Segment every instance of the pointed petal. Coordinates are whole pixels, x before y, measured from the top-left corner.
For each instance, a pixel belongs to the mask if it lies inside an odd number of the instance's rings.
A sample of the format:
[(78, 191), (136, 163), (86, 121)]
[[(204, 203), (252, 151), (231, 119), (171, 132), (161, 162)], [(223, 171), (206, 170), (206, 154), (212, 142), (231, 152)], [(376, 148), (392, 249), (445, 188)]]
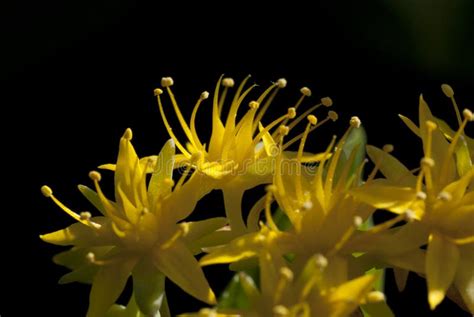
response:
[(189, 230), (184, 239), (185, 243), (191, 243), (215, 231), (224, 227), (228, 223), (227, 218), (223, 217), (216, 217), (199, 221), (187, 222)]
[(455, 283), (456, 287), (464, 301), (471, 314), (474, 314), (474, 252), (474, 244), (470, 244), (463, 246), (459, 247), (460, 251), (460, 259), (457, 272), (455, 278)]
[(80, 192), (84, 195), (89, 202), (93, 205), (104, 215), (106, 214), (105, 208), (104, 207), (97, 193), (93, 190), (86, 186), (82, 185), (78, 185), (78, 188)]
[(228, 245), (219, 248), (214, 250), (210, 253), (201, 258), (200, 263), (202, 266), (214, 264), (229, 263), (234, 262), (252, 257), (258, 255), (259, 251), (261, 247), (260, 234), (258, 233), (254, 233), (245, 235), (234, 240)]
[(110, 245), (116, 240), (110, 228), (110, 221), (104, 217), (93, 217), (91, 221), (98, 223), (102, 226), (100, 229), (93, 229), (81, 223), (76, 223), (64, 229), (53, 232), (39, 236), (44, 241), (52, 244), (65, 246), (69, 245), (82, 246), (91, 246)]
[(421, 137), (420, 132), (420, 130), (412, 120), (400, 114), (398, 115), (401, 119), (413, 133), (419, 137)]
[(183, 242), (178, 240), (169, 247), (164, 249), (162, 248), (154, 250), (154, 256), (153, 261), (156, 267), (168, 277), (172, 281), (189, 294), (209, 304), (215, 304), (216, 302), (215, 296), (210, 287), (199, 264), (190, 251), (186, 247)]
[(171, 191), (172, 183), (164, 181), (167, 179), (172, 179), (173, 173), (174, 164), (175, 144), (172, 138), (165, 143), (165, 144), (157, 157), (155, 167), (148, 185), (148, 192), (149, 200), (151, 203), (155, 202), (158, 197), (168, 195)]
[(137, 259), (129, 257), (127, 260), (117, 262), (110, 265), (102, 266), (96, 275), (94, 279), (89, 299), (89, 308), (87, 313), (87, 317), (103, 317), (121, 293), (124, 288), (128, 278), (137, 260)]
[(391, 186), (380, 184), (375, 181), (367, 185), (359, 187), (352, 190), (352, 193), (355, 197), (363, 202), (380, 209), (385, 209), (397, 213), (403, 213), (411, 206), (416, 197), (415, 189), (408, 187), (403, 187)]
[(132, 274), (133, 276), (133, 285), (135, 301), (141, 312), (148, 316), (155, 316), (159, 311), (162, 304), (165, 292), (165, 276), (159, 271), (158, 271), (149, 258), (143, 258), (135, 267)]
[(411, 173), (409, 169), (393, 156), (386, 152), (376, 147), (368, 145), (367, 148), (367, 153), (371, 160), (376, 163), (380, 164), (379, 168), (383, 175), (391, 182), (398, 185), (405, 186), (414, 186), (416, 183), (416, 177)]
[(396, 268), (394, 268), (395, 281), (398, 289), (400, 292), (404, 290), (406, 286), (407, 278), (408, 280), (409, 271), (404, 269)]
[(428, 300), (431, 308), (433, 311), (440, 302), (444, 299), (446, 291), (453, 281), (457, 268), (459, 260), (459, 251), (458, 247), (437, 233), (433, 233), (431, 236), (427, 251), (426, 266), (426, 275), (428, 287)]

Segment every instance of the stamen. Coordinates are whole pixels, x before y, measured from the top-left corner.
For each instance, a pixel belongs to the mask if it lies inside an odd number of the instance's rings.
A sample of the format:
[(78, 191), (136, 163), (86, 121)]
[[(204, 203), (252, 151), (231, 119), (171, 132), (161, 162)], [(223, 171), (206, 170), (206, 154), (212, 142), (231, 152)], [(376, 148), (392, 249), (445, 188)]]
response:
[(286, 317), (290, 314), (290, 310), (284, 306), (282, 305), (277, 305), (273, 307), (272, 311), (274, 315), (274, 317)]
[(463, 112), (463, 116), (465, 120), (470, 121), (474, 121), (474, 116), (471, 110), (467, 109), (464, 109)]
[(256, 101), (252, 101), (249, 103), (249, 107), (252, 109), (258, 109), (259, 105), (260, 104)]
[(326, 107), (331, 107), (333, 104), (333, 102), (331, 98), (329, 97), (323, 97), (325, 98), (321, 98), (321, 103)]
[(384, 152), (389, 153), (393, 152), (394, 148), (395, 147), (391, 144), (388, 144), (384, 145), (382, 149), (383, 149)]
[(187, 223), (180, 223), (178, 227), (178, 230), (174, 233), (172, 237), (162, 244), (160, 248), (162, 249), (166, 249), (172, 246), (174, 242), (175, 242), (180, 238), (186, 236), (189, 231), (189, 224)]
[(289, 284), (293, 281), (294, 277), (293, 273), (290, 269), (286, 267), (282, 267), (279, 272), (280, 274), (279, 273), (280, 276), (276, 286), (275, 293), (275, 302), (279, 302), (282, 297), (285, 290), (288, 285)]
[(338, 120), (338, 116), (337, 112), (333, 111), (329, 111), (328, 113), (328, 117), (334, 122)]
[(317, 267), (321, 270), (325, 269), (328, 265), (328, 261), (326, 257), (321, 254), (317, 254), (314, 256), (314, 260)]
[(416, 219), (416, 213), (411, 209), (407, 209), (404, 214), (405, 216), (405, 220), (410, 223), (415, 221)]
[[(90, 221), (91, 215), (91, 214), (87, 212), (87, 214), (81, 213), (81, 215), (78, 214), (70, 209), (66, 206), (53, 195), (53, 192), (51, 188), (45, 185), (41, 186), (41, 191), (44, 196), (53, 200), (54, 203), (70, 216), (75, 220), (87, 226), (95, 229), (99, 229), (102, 225)], [(87, 216), (90, 216), (87, 218), (83, 218)]]
[(270, 185), (266, 187), (267, 194), (266, 192), (265, 207), (265, 216), (267, 220), (268, 226), (273, 230), (278, 232), (280, 231), (277, 226), (273, 220), (271, 213), (271, 204), (273, 200), (273, 194), (276, 190), (276, 186), (272, 185)]
[(447, 84), (443, 84), (442, 83), (441, 88), (446, 97), (450, 98), (451, 101), (456, 114), (457, 119), (459, 126), (461, 125), (462, 121), (461, 115), (458, 107), (454, 97), (454, 92), (451, 86)]
[(201, 93), (201, 94), (193, 109), (190, 121), (190, 126), (192, 137), (193, 135), (194, 142), (198, 147), (199, 150), (204, 150), (204, 147), (201, 142), (197, 133), (195, 123), (197, 112), (202, 102), (202, 101), (206, 100), (209, 96), (209, 92), (205, 91)]
[(286, 87), (287, 85), (287, 80), (285, 78), (282, 78), (278, 79), (276, 83), (278, 87), (279, 88), (281, 89)]
[(282, 126), (279, 126), (278, 130), (281, 135), (284, 136), (288, 135), (289, 131), (290, 130), (288, 126), (284, 125), (280, 125)]
[(92, 216), (90, 212), (86, 211), (82, 212), (80, 214), (80, 219), (84, 221), (90, 220)]
[(154, 89), (154, 96), (158, 96), (162, 94), (163, 94), (163, 90), (159, 88), (155, 88), (157, 89)]
[(230, 88), (234, 87), (235, 83), (234, 79), (229, 77), (222, 79), (222, 86)]
[(435, 166), (435, 162), (432, 158), (428, 157), (425, 157), (421, 159), (421, 163), (422, 167), (426, 167), (433, 168)]
[(447, 202), (452, 200), (452, 196), (449, 192), (443, 191), (439, 193), (437, 197), (440, 200)]
[(90, 173), (89, 171), (89, 178), (94, 181), (100, 182), (101, 180), (101, 174), (99, 172), (95, 171), (91, 171)]
[(310, 132), (311, 127), (314, 126), (317, 121), (316, 117), (312, 115), (307, 117), (308, 121), (309, 121), (307, 125), (299, 146), (297, 154), (297, 174), (295, 178), (295, 187), (297, 199), (301, 202), (304, 201), (302, 178), (303, 178), (301, 164), (304, 148), (307, 138)]
[[(286, 149), (298, 141), (303, 137), (304, 133), (305, 132), (303, 132), (298, 135), (294, 137), (289, 141), (284, 144), (282, 150), (284, 150)], [(321, 121), (322, 122), (317, 122), (317, 124), (311, 127), (310, 131), (308, 132), (310, 133), (325, 123), (331, 118), (327, 117), (326, 118)]]
[(416, 194), (416, 198), (420, 200), (426, 200), (427, 196), (425, 192), (421, 191), (418, 191)]
[(363, 224), (363, 219), (359, 216), (354, 216), (353, 221), (354, 225), (357, 229), (359, 227)]
[(302, 87), (300, 90), (300, 91), (304, 96), (309, 97), (313, 94), (312, 93), (311, 90), (307, 87)]
[(156, 94), (160, 113), (160, 114), (166, 129), (171, 138), (174, 140), (175, 144), (181, 152), (182, 153), (183, 153), (188, 159), (191, 155), (179, 141), (178, 139), (173, 132), (171, 127), (168, 121), (164, 111), (160, 96), (160, 94)]
[(161, 80), (161, 85), (166, 88), (172, 86), (174, 83), (173, 79), (171, 78), (173, 77), (163, 77)]
[(181, 176), (178, 181), (174, 189), (176, 191), (180, 189), (191, 170), (192, 166), (193, 165), (189, 164), (186, 167), (186, 168)]

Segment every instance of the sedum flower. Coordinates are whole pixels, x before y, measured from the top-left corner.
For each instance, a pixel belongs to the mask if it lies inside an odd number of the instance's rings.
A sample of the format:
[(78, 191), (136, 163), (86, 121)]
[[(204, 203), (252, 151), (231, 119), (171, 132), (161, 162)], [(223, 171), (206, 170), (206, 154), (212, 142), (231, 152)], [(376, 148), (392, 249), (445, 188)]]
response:
[(197, 314), (188, 314), (183, 316), (238, 316), (259, 317), (270, 316), (293, 317), (301, 316), (305, 317), (318, 316), (339, 317), (348, 316), (356, 310), (361, 303), (384, 301), (384, 296), (379, 292), (373, 292), (374, 282), (378, 279), (376, 275), (370, 274), (346, 281), (335, 287), (324, 284), (324, 271), (331, 265), (324, 256), (317, 254), (309, 258), (300, 271), (294, 272), (282, 262), (273, 260), (271, 252), (263, 252), (259, 254), (260, 278), (259, 288), (257, 287), (253, 279), (244, 273), (239, 273), (239, 278), (244, 292), (249, 300), (249, 308), (231, 309), (203, 310)]
[(198, 222), (177, 222), (191, 213), (199, 198), (208, 191), (191, 177), (185, 184), (181, 179), (173, 188), (172, 176), (175, 148), (173, 140), (168, 141), (158, 157), (158, 162), (147, 185), (146, 178), (146, 162), (139, 160), (131, 143), (132, 131), (128, 128), (120, 140), (119, 152), (114, 177), (115, 201), (106, 198), (99, 184), (102, 175), (94, 171), (89, 174), (94, 183), (96, 191), (80, 185), (79, 189), (92, 204), (101, 212), (102, 216), (94, 217), (88, 212), (76, 213), (61, 203), (53, 194), (52, 190), (47, 186), (42, 187), (42, 193), (78, 222), (65, 229), (40, 236), (44, 241), (62, 246), (73, 245), (72, 249), (55, 257), (55, 262), (67, 266), (73, 270), (62, 278), (60, 282), (66, 283), (75, 281), (92, 283), (88, 313), (89, 317), (104, 316), (121, 293), (129, 277), (133, 277), (134, 299), (141, 312), (148, 316), (155, 316), (160, 308), (164, 295), (164, 278), (167, 277), (191, 295), (210, 304), (215, 303), (215, 297), (193, 253), (198, 251), (192, 243), (226, 224), (225, 218), (216, 218)]
[[(225, 208), (231, 229), (228, 233), (232, 236), (237, 236), (248, 231), (242, 217), (241, 203), (244, 191), (259, 185), (271, 182), (274, 160), (279, 151), (277, 147), (268, 146), (269, 140), (278, 140), (283, 137), (282, 132), (278, 127), (285, 126), (290, 119), (296, 119), (287, 127), (291, 129), (309, 113), (321, 106), (329, 107), (333, 104), (330, 98), (322, 98), (321, 102), (307, 110), (304, 114), (296, 118), (296, 111), (304, 99), (312, 94), (308, 87), (301, 88), (302, 95), (294, 107), (288, 108), (288, 112), (267, 125), (263, 125), (261, 121), (279, 90), (285, 87), (287, 83), (285, 79), (280, 79), (267, 88), (257, 99), (248, 103), (248, 108), (244, 115), (237, 121), (238, 113), (248, 96), (256, 85), (246, 88), (246, 84), (250, 78), (249, 76), (242, 81), (232, 99), (226, 118), (222, 115), (226, 102), (229, 89), (234, 86), (234, 80), (230, 78), (220, 78), (216, 86), (212, 100), (212, 133), (208, 142), (204, 143), (199, 136), (196, 129), (197, 113), (203, 101), (209, 97), (209, 92), (203, 92), (199, 98), (192, 112), (189, 124), (185, 120), (171, 89), (173, 82), (172, 78), (166, 77), (162, 79), (161, 84), (168, 94), (175, 113), (186, 136), (186, 143), (181, 142), (175, 135), (167, 118), (162, 101), (163, 89), (155, 89), (161, 116), (169, 134), (182, 154), (176, 156), (178, 165), (185, 162), (192, 163), (198, 172), (208, 176), (208, 182), (212, 183), (215, 189), (222, 189), (224, 196)], [(284, 149), (303, 137), (299, 135), (285, 145)], [(318, 157), (304, 155), (306, 160), (317, 160)], [(321, 124), (330, 119), (328, 116)]]
[(355, 190), (354, 193), (357, 198), (376, 207), (388, 210), (398, 214), (409, 214), (412, 221), (416, 222), (418, 230), (410, 232), (412, 238), (428, 244), (424, 266), (428, 288), (428, 300), (432, 310), (444, 299), (447, 290), (452, 284), (456, 287), (470, 312), (474, 313), (474, 273), (473, 269), (474, 249), (474, 169), (469, 155), (465, 155), (465, 146), (461, 144), (466, 124), (474, 118), (471, 112), (467, 109), (463, 111), (464, 118), (461, 122), (459, 129), (446, 140), (446, 135), (437, 128), (436, 121), (425, 101), (420, 96), (419, 117), (419, 127), (405, 118), (404, 120), (413, 131), (422, 139), (424, 154), (418, 174), (416, 177), (395, 158), (373, 147), (369, 153), (387, 179), (375, 181)]

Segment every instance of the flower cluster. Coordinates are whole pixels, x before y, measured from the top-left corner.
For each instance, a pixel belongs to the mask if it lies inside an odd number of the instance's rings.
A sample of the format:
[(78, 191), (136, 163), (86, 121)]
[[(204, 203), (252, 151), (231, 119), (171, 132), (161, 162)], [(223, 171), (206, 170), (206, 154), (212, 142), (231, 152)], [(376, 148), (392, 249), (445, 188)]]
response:
[[(287, 83), (285, 79), (278, 80), (252, 100), (256, 85), (248, 85), (249, 77), (245, 78), (231, 97), (234, 79), (220, 77), (211, 100), (211, 138), (205, 142), (199, 136), (196, 125), (199, 108), (211, 94), (202, 92), (187, 122), (172, 91), (173, 79), (165, 76), (155, 91), (162, 120), (170, 138), (158, 155), (138, 156), (132, 144), (132, 131), (128, 128), (121, 138), (116, 162), (98, 167), (112, 172), (114, 177), (114, 197), (108, 199), (100, 187), (102, 175), (95, 170), (89, 174), (95, 189), (79, 184), (79, 190), (95, 208), (95, 212), (75, 212), (58, 200), (49, 186), (42, 186), (41, 191), (77, 222), (68, 228), (39, 236), (46, 242), (72, 248), (55, 256), (53, 261), (72, 270), (60, 279), (60, 283), (80, 282), (92, 284), (87, 316), (170, 316), (165, 290), (165, 278), (169, 279), (189, 294), (211, 306), (185, 316), (378, 316), (393, 316), (380, 286), (384, 268), (394, 268), (397, 284), (403, 290), (409, 271), (426, 278), (428, 289), (428, 301), (432, 310), (447, 296), (467, 311), (474, 312), (474, 140), (465, 135), (464, 128), (474, 117), (470, 110), (459, 111), (450, 85), (442, 85), (442, 91), (452, 100), (460, 127), (453, 130), (443, 121), (433, 116), (426, 102), (420, 97), (418, 124), (401, 115), (402, 120), (422, 141), (424, 154), (419, 167), (410, 170), (391, 155), (394, 146), (386, 145), (381, 149), (365, 144), (366, 136), (358, 117), (351, 117), (347, 130), (342, 137), (329, 139), (324, 152), (315, 154), (305, 151), (305, 145), (314, 139), (309, 134), (324, 123), (338, 119), (337, 112), (329, 111), (318, 121), (320, 107), (332, 107), (332, 100), (326, 96), (300, 114), (300, 107), (313, 94), (309, 88), (303, 86), (300, 98), (279, 117), (267, 123), (271, 105), (278, 93)], [(197, 203), (212, 190), (221, 190), (224, 198), (225, 216), (197, 221), (188, 221), (188, 216), (195, 211)], [(236, 274), (225, 291), (217, 300), (202, 270), (202, 266), (229, 263)], [(266, 192), (248, 213), (242, 209), (243, 193), (259, 185), (266, 185)], [(178, 138), (171, 126), (166, 102), (170, 103), (187, 140)], [(115, 303), (131, 277), (133, 284), (133, 294), (125, 307)], [(378, 209), (394, 214), (389, 220), (374, 225), (371, 217)], [(366, 153), (376, 167), (365, 177)], [(299, 135), (292, 132), (302, 125), (304, 129)], [(199, 261), (194, 257), (203, 253)]]

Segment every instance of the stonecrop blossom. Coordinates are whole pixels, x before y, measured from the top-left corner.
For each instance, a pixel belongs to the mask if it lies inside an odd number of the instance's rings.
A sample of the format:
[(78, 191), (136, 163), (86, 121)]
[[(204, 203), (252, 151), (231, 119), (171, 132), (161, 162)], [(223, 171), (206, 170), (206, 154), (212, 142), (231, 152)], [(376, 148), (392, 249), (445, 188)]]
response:
[(192, 177), (184, 184), (182, 178), (175, 186), (172, 178), (175, 149), (173, 140), (168, 141), (158, 157), (158, 162), (147, 185), (146, 182), (147, 162), (139, 159), (131, 143), (132, 133), (128, 128), (120, 140), (119, 152), (114, 175), (115, 201), (106, 198), (99, 184), (102, 175), (95, 171), (88, 174), (94, 183), (96, 191), (80, 185), (79, 189), (103, 216), (92, 217), (90, 212), (76, 213), (61, 203), (53, 194), (52, 190), (47, 186), (42, 187), (43, 194), (51, 199), (77, 222), (68, 228), (40, 236), (44, 241), (62, 246), (73, 245), (72, 250), (56, 255), (55, 262), (70, 267), (73, 271), (65, 275), (60, 282), (66, 283), (75, 281), (92, 283), (89, 306), (87, 317), (104, 316), (123, 290), (129, 277), (133, 277), (134, 299), (140, 311), (147, 316), (155, 316), (160, 309), (164, 296), (164, 277), (166, 276), (188, 293), (209, 304), (215, 303), (215, 297), (193, 253), (200, 252), (199, 239), (227, 224), (226, 218), (216, 218), (195, 222), (177, 222), (192, 212), (200, 196), (208, 192)]
[[(163, 90), (159, 88), (155, 90), (162, 119), (169, 134), (181, 152), (176, 158), (178, 165), (184, 163), (193, 164), (198, 172), (207, 175), (214, 188), (223, 190), (226, 214), (229, 220), (230, 228), (229, 234), (235, 237), (248, 231), (243, 219), (241, 207), (244, 191), (259, 185), (271, 182), (274, 163), (274, 158), (280, 149), (276, 147), (261, 146), (269, 140), (279, 140), (282, 136), (282, 130), (278, 128), (287, 124), (289, 120), (294, 119), (288, 126), (289, 129), (293, 128), (307, 115), (321, 106), (332, 106), (332, 100), (328, 97), (322, 98), (320, 102), (312, 107), (296, 118), (296, 111), (306, 97), (311, 96), (311, 90), (305, 86), (301, 90), (302, 95), (293, 107), (288, 108), (287, 112), (267, 125), (262, 125), (262, 120), (279, 90), (287, 86), (286, 79), (280, 79), (271, 85), (255, 99), (248, 103), (249, 108), (241, 118), (237, 120), (239, 110), (257, 85), (254, 84), (247, 88), (245, 87), (251, 76), (247, 76), (240, 84), (231, 101), (226, 118), (222, 118), (229, 89), (234, 86), (234, 80), (230, 78), (220, 78), (216, 86), (212, 100), (212, 133), (208, 143), (204, 143), (199, 137), (196, 127), (197, 114), (202, 102), (209, 97), (209, 92), (203, 92), (199, 98), (192, 112), (189, 125), (185, 120), (171, 89), (174, 82), (172, 78), (166, 77), (162, 79), (161, 84), (168, 94), (172, 105), (181, 126), (187, 138), (186, 143), (181, 142), (174, 133), (165, 113), (162, 101)], [(283, 150), (303, 136), (299, 135), (284, 145)], [(319, 124), (323, 124), (331, 118), (335, 120), (336, 114), (333, 112)], [(311, 161), (317, 160), (318, 156), (306, 155), (304, 160)]]
[[(228, 94), (234, 85), (233, 79), (221, 76), (212, 95), (210, 139), (205, 142), (198, 133), (198, 111), (209, 96), (208, 92), (201, 93), (187, 122), (171, 89), (174, 83), (171, 77), (162, 78), (161, 87), (154, 90), (162, 120), (170, 137), (158, 155), (138, 157), (132, 144), (132, 131), (128, 128), (121, 138), (116, 163), (98, 166), (114, 173), (113, 199), (106, 197), (100, 185), (102, 175), (95, 170), (89, 173), (95, 189), (79, 184), (79, 190), (101, 215), (94, 217), (90, 211), (75, 212), (58, 200), (49, 186), (43, 186), (40, 191), (77, 222), (67, 228), (39, 236), (46, 242), (71, 248), (55, 256), (53, 261), (72, 270), (59, 279), (60, 283), (78, 282), (92, 284), (87, 317), (123, 317), (172, 316), (165, 292), (165, 278), (169, 279), (189, 294), (211, 306), (182, 316), (225, 317), (235, 316), (256, 317), (390, 317), (395, 316), (384, 299), (380, 270), (393, 267), (397, 286), (403, 290), (410, 270), (426, 278), (429, 304), (433, 311), (446, 296), (474, 315), (474, 140), (465, 134), (465, 127), (474, 117), (470, 110), (459, 111), (451, 86), (443, 85), (441, 90), (452, 100), (459, 127), (454, 129), (432, 114), (424, 99), (420, 96), (418, 124), (401, 115), (402, 120), (423, 142), (423, 156), (419, 166), (411, 171), (392, 155), (393, 146), (366, 146), (366, 135), (358, 117), (351, 117), (349, 128), (338, 141), (335, 135), (323, 153), (312, 154), (304, 150), (312, 141), (311, 132), (329, 120), (336, 121), (339, 116), (331, 110), (322, 121), (312, 113), (321, 106), (330, 107), (333, 101), (326, 97), (297, 116), (298, 109), (312, 93), (306, 86), (301, 89), (301, 97), (279, 117), (267, 124), (269, 110), (278, 92), (288, 84), (284, 78), (278, 80), (252, 99), (256, 84), (248, 86), (250, 75), (242, 81), (230, 99)], [(225, 216), (189, 222), (189, 217), (204, 196), (216, 189), (223, 191)], [(217, 300), (201, 267), (224, 263), (237, 272), (226, 289)], [(266, 185), (266, 194), (256, 202), (244, 222), (242, 207), (244, 192), (259, 185)], [(164, 101), (165, 91), (186, 138), (184, 141), (176, 135), (170, 123)], [(130, 277), (133, 282), (132, 294), (126, 307), (117, 303)], [(371, 217), (377, 209), (392, 212), (393, 218), (374, 225)], [(289, 133), (306, 118), (305, 130), (287, 141)], [(376, 167), (365, 178), (366, 153)], [(194, 256), (206, 252), (198, 261)], [(297, 146), (296, 152), (288, 149), (293, 145)], [(385, 178), (376, 178), (379, 171)], [(242, 112), (245, 102), (249, 107)]]
[[(474, 314), (474, 169), (464, 133), (464, 129), (467, 123), (474, 120), (472, 112), (466, 108), (462, 113), (464, 117), (462, 120), (456, 104), (453, 100), (459, 122), (457, 131), (448, 130), (444, 124), (442, 129), (437, 128), (441, 121), (433, 116), (424, 99), (420, 96), (419, 115), (419, 127), (407, 118), (402, 117), (412, 131), (422, 139), (424, 155), (416, 176), (394, 157), (375, 148), (370, 148), (369, 155), (378, 164), (386, 179), (377, 180), (353, 191), (357, 198), (378, 208), (382, 208), (400, 214), (409, 214), (416, 225), (405, 233), (411, 237), (412, 246), (416, 249), (427, 243), (427, 247), (422, 274), (426, 275), (428, 290), (428, 301), (433, 310), (444, 298), (450, 286), (454, 286), (461, 296), (465, 306), (470, 312)], [(449, 86), (443, 85), (443, 90), (447, 96), (452, 98), (454, 94)]]

